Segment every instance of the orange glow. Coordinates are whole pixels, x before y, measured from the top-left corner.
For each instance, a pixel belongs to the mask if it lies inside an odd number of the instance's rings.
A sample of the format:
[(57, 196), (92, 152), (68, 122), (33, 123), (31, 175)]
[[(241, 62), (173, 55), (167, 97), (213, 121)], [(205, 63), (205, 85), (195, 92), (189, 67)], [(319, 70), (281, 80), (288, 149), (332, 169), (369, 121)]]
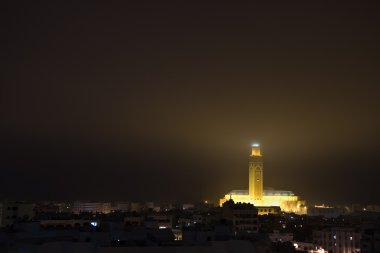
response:
[(261, 152), (260, 147), (252, 147), (251, 156), (261, 156)]

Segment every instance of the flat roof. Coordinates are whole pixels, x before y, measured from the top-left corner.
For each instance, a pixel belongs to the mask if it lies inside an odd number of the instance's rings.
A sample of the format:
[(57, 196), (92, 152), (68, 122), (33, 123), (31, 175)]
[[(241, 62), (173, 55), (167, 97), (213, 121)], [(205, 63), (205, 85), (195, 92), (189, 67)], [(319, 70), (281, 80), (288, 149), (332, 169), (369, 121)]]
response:
[[(267, 190), (263, 190), (263, 195), (268, 196), (294, 196), (294, 193), (291, 191), (284, 190), (280, 190), (266, 189)], [(248, 190), (233, 190), (229, 192), (228, 195), (249, 195), (249, 194)]]

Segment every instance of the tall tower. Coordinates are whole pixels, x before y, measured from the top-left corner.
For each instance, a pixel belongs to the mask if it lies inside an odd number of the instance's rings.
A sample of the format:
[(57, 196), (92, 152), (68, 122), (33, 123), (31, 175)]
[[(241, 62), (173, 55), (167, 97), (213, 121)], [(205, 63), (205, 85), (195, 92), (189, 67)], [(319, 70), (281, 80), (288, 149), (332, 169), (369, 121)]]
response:
[(257, 200), (262, 200), (263, 194), (263, 157), (261, 153), (260, 145), (258, 144), (253, 144), (252, 147), (251, 154), (249, 157), (249, 194), (252, 199)]

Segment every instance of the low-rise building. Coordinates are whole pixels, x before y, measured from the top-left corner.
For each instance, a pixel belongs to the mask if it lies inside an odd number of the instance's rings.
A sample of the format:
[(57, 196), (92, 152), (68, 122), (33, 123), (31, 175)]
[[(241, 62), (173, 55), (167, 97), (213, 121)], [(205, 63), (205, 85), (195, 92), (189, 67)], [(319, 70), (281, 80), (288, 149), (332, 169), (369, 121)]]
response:
[(307, 215), (312, 216), (323, 216), (327, 218), (335, 218), (341, 215), (344, 215), (348, 213), (348, 210), (342, 207), (333, 207), (322, 205), (314, 205), (316, 206), (308, 207), (307, 210)]
[(293, 245), (296, 251), (298, 251), (310, 253), (327, 253), (327, 251), (326, 251), (320, 247), (316, 247), (313, 243), (309, 242), (305, 242), (293, 241)]
[(103, 203), (104, 202), (87, 202), (77, 201), (73, 203), (72, 211), (74, 214), (78, 214), (82, 212), (97, 213), (104, 213), (106, 214), (111, 212), (111, 203), (107, 202)]
[(380, 252), (380, 230), (378, 229), (368, 229), (364, 231), (363, 230), (360, 245), (360, 251), (361, 253)]
[(117, 201), (119, 202), (114, 202), (112, 206), (112, 211), (115, 211), (126, 212), (130, 211), (131, 206), (130, 202), (129, 202)]
[(147, 215), (147, 220), (152, 220), (157, 222), (159, 228), (162, 229), (166, 229), (166, 228), (170, 229), (175, 228), (175, 223), (177, 222), (175, 218), (175, 215), (171, 213), (161, 212), (157, 212), (159, 213), (151, 213)]
[(257, 207), (258, 211), (258, 215), (279, 215), (281, 212), (281, 208), (278, 206), (259, 206)]
[(280, 232), (279, 230), (274, 230), (273, 232), (268, 234), (269, 237), (272, 242), (285, 242), (292, 241), (293, 239), (293, 233)]
[(5, 201), (0, 203), (0, 227), (7, 227), (12, 225), (16, 222), (22, 220), (28, 220), (34, 217), (35, 213), (34, 208), (35, 210), (35, 204), (31, 203), (22, 202), (16, 201)]
[(335, 227), (331, 228), (328, 228), (320, 230), (313, 230), (313, 241), (314, 245), (325, 250), (329, 252), (350, 253), (355, 252), (360, 252), (360, 244), (361, 234), (357, 232), (352, 228), (340, 227)]
[(224, 202), (222, 209), (222, 214), (224, 219), (232, 221), (234, 231), (245, 231), (257, 233), (259, 228), (258, 221), (258, 210), (254, 205), (246, 203), (235, 203), (231, 200)]
[(144, 222), (145, 218), (141, 215), (137, 213), (127, 213), (124, 218), (124, 221), (125, 225), (132, 226), (139, 226)]

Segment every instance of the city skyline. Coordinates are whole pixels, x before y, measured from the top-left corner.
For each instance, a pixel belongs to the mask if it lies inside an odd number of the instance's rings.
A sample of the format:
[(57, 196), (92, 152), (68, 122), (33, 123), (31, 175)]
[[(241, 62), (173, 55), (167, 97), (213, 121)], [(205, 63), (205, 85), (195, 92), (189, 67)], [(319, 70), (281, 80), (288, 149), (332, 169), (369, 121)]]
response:
[(312, 204), (378, 204), (380, 168), (380, 117), (379, 84), (380, 31), (379, 3), (369, 1), (337, 3), (270, 3), (190, 3), (146, 1), (116, 3), (35, 3), (6, 1), (2, 24), (3, 38), (1, 42), (0, 127), (0, 168), (1, 172), (0, 199), (51, 200), (95, 199), (100, 200), (173, 201), (217, 200), (231, 189), (245, 189), (247, 182), (247, 151), (252, 143), (260, 143), (265, 154), (265, 184), (278, 189), (290, 189)]

